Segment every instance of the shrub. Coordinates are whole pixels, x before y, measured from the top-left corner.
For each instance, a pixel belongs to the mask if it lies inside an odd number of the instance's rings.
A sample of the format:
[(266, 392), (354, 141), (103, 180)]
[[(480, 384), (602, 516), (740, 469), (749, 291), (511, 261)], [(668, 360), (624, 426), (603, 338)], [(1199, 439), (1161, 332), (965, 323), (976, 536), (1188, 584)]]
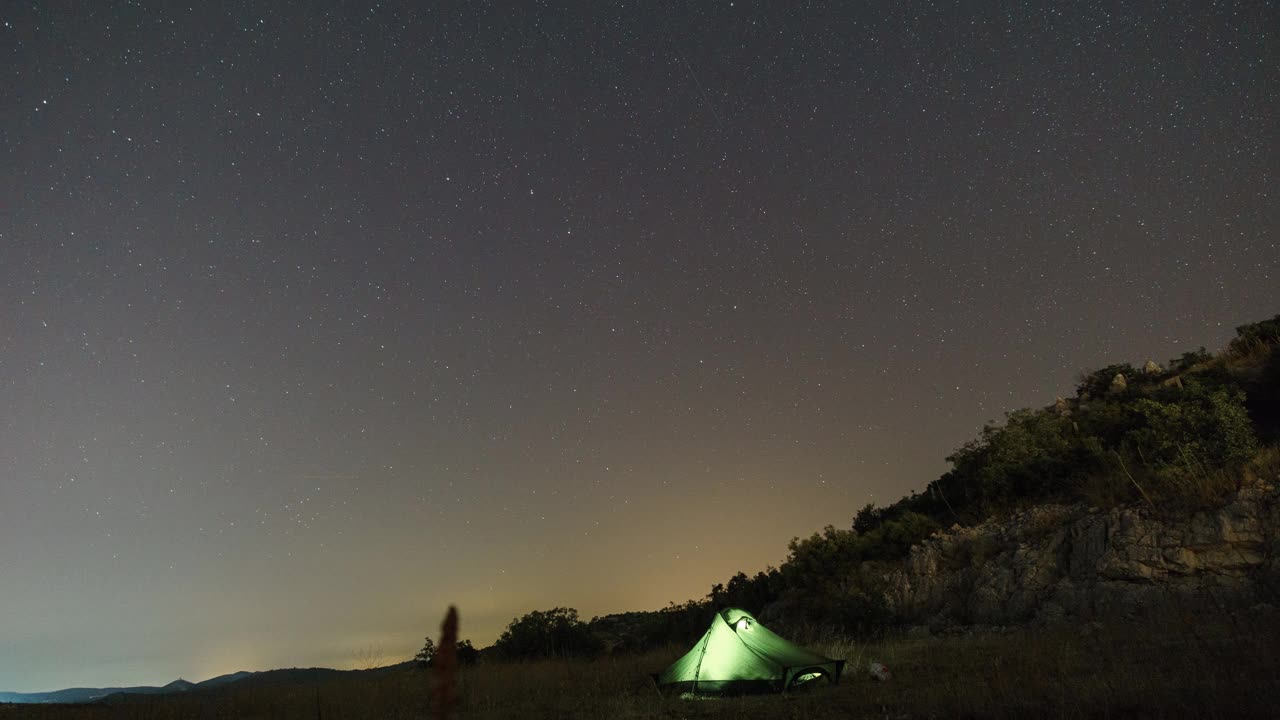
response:
[(888, 607), (878, 579), (867, 579), (858, 590), (838, 598), (823, 619), (832, 624), (842, 632), (858, 637), (876, 637), (882, 635), (885, 629), (894, 623), (895, 617)]
[(474, 647), (470, 640), (462, 640), (457, 643), (456, 652), (457, 660), (460, 665), (474, 665), (479, 661), (480, 655), (480, 651)]
[(1280, 314), (1271, 319), (1236, 327), (1237, 337), (1232, 340), (1228, 347), (1228, 351), (1233, 354), (1242, 356), (1251, 354), (1263, 348), (1280, 344)]
[(1150, 464), (1183, 466), (1193, 461), (1214, 469), (1220, 469), (1245, 462), (1257, 451), (1257, 442), (1244, 402), (1244, 392), (1216, 389), (1209, 392), (1186, 391), (1175, 398), (1163, 402), (1144, 398), (1133, 402), (1132, 411), (1144, 421), (1142, 427), (1127, 434), (1126, 443)]
[(1083, 374), (1076, 388), (1077, 396), (1081, 398), (1090, 398), (1106, 395), (1117, 373), (1123, 375), (1127, 381), (1132, 381), (1139, 376), (1139, 370), (1129, 363), (1121, 363), (1107, 366), (1097, 370)]
[(1051, 412), (1023, 410), (1008, 414), (1005, 426), (985, 425), (979, 439), (967, 443), (946, 459), (953, 464), (953, 470), (940, 480), (938, 490), (966, 505), (976, 503), (987, 509), (1004, 505), (1017, 498), (1048, 496), (1065, 490), (1076, 472), (1078, 439), (1070, 420)]
[(864, 546), (859, 541), (859, 536), (853, 530), (841, 530), (829, 525), (820, 533), (816, 533), (805, 539), (794, 538), (789, 544), (789, 556), (780, 569), (788, 587), (797, 587), (817, 592), (845, 593), (851, 586), (849, 571), (862, 559)]
[(1178, 373), (1186, 371), (1193, 367), (1209, 362), (1214, 358), (1202, 345), (1199, 349), (1182, 353), (1179, 357), (1169, 360), (1169, 371), (1172, 373)]
[(864, 557), (869, 560), (895, 560), (907, 555), (911, 547), (928, 537), (939, 529), (939, 524), (931, 518), (921, 514), (908, 511), (899, 517), (883, 524), (865, 538), (867, 544), (863, 551)]
[(869, 503), (856, 513), (853, 523), (853, 530), (859, 534), (866, 534), (880, 525), (883, 519), (884, 514), (884, 510), (876, 508), (873, 503)]

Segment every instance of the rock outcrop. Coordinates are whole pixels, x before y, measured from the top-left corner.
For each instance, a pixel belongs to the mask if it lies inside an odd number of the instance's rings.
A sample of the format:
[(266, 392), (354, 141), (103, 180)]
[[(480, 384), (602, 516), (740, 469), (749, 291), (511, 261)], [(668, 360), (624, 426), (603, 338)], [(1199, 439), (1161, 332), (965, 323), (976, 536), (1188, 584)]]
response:
[(941, 627), (969, 624), (1002, 625), (1034, 621), (1138, 614), (1161, 606), (1196, 607), (1248, 606), (1274, 597), (1280, 589), (1280, 493), (1271, 485), (1259, 484), (1242, 489), (1218, 509), (1194, 512), (1161, 512), (1145, 506), (1127, 506), (1104, 511), (1079, 505), (1043, 505), (969, 528), (955, 527), (937, 533), (912, 549), (900, 568), (888, 573), (885, 598), (890, 610), (906, 622)]

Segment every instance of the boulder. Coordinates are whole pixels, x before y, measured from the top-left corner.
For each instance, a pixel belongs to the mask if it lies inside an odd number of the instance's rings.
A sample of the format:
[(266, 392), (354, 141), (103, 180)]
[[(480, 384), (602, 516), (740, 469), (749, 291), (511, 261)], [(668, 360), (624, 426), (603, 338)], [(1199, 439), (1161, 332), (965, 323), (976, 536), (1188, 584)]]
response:
[(1053, 412), (1061, 417), (1068, 417), (1072, 414), (1071, 407), (1067, 400), (1061, 397), (1056, 397), (1053, 408)]
[(1127, 383), (1126, 379), (1122, 373), (1117, 373), (1113, 378), (1108, 388), (1108, 392), (1114, 394), (1124, 392), (1127, 388)]

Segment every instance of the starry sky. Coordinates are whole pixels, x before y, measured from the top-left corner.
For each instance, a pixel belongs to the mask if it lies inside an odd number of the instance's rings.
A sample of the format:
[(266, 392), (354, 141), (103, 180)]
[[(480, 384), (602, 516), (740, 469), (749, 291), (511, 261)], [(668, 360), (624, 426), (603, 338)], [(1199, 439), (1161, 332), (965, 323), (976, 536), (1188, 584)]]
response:
[(350, 667), (362, 649), (405, 660), (457, 602), (465, 636), (488, 645), (514, 616), (564, 605), (591, 616), (701, 598), (713, 583), (784, 560), (787, 541), (924, 486), (946, 468), (943, 457), (1003, 412), (1068, 394), (1082, 369), (1223, 346), (1236, 325), (1280, 312), (1279, 11), (1269, 2), (1080, 3), (756, 2), (613, 3), (27, 2), (0, 8), (0, 566), (0, 690), (37, 691), (77, 685), (142, 684), (285, 666)]

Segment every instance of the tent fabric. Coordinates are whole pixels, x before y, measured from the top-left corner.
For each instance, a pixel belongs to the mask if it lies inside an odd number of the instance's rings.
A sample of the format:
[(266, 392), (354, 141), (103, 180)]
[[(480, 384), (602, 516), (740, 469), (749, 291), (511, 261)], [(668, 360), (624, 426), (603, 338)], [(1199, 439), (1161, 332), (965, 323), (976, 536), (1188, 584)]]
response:
[(827, 658), (796, 645), (768, 630), (747, 612), (736, 608), (728, 608), (717, 613), (706, 632), (691, 650), (654, 678), (660, 688), (688, 692), (714, 694), (749, 692), (780, 692), (792, 688), (798, 678), (821, 675), (833, 683), (838, 681), (844, 661)]

